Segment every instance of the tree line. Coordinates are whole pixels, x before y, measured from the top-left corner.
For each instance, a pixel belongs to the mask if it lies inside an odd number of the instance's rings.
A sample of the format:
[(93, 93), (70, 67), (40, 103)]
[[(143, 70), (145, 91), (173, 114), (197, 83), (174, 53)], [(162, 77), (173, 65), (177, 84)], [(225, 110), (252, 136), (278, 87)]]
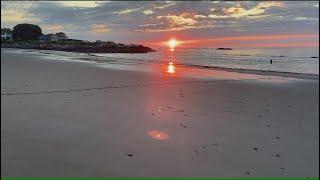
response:
[(11, 33), (12, 35), (12, 39), (16, 41), (22, 41), (35, 40), (41, 36), (43, 35), (42, 30), (38, 25), (23, 23), (25, 24), (19, 24), (13, 27), (13, 28), (12, 32), (11, 29), (7, 28), (5, 28), (1, 29), (1, 33)]

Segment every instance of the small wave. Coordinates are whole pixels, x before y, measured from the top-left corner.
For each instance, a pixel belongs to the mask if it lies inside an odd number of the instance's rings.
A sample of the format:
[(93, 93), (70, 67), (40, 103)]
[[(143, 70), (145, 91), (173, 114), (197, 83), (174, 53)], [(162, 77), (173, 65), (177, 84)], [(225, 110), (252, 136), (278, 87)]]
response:
[(288, 56), (278, 55), (280, 56), (272, 56), (270, 57), (279, 58), (284, 58)]

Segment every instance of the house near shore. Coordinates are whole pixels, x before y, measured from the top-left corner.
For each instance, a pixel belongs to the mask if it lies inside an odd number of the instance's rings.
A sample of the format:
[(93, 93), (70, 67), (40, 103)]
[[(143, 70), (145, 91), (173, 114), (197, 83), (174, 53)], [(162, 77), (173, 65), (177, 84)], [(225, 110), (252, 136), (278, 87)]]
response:
[(12, 33), (10, 32), (3, 32), (2, 30), (1, 34), (1, 38), (2, 42), (3, 40), (7, 41), (11, 41), (12, 39)]
[(7, 33), (3, 33), (3, 35), (1, 32), (1, 40), (11, 41), (12, 39), (12, 34)]
[(65, 33), (61, 32), (54, 34), (49, 34), (40, 36), (38, 39), (40, 41), (46, 42), (49, 41), (56, 41), (67, 40), (68, 38)]
[(38, 38), (39, 41), (45, 41), (43, 42), (50, 41), (56, 41), (57, 40), (55, 36), (55, 34), (46, 34), (48, 35), (43, 35)]
[(61, 32), (59, 32), (55, 34), (55, 38), (58, 40), (67, 40), (68, 38), (65, 33)]

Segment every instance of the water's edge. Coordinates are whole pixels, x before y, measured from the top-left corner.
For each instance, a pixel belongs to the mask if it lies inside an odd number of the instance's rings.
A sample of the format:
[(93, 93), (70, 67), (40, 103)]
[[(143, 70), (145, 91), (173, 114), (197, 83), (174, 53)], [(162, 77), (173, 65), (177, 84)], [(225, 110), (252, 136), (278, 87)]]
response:
[[(132, 65), (144, 63), (162, 63), (168, 61), (162, 60), (145, 60), (133, 58), (111, 57), (105, 56), (101, 56), (94, 54), (63, 52), (61, 51), (45, 50), (25, 49), (7, 48), (0, 48), (5, 50), (6, 49), (15, 51), (16, 50), (21, 50), (28, 53), (38, 53), (44, 55), (50, 55), (62, 57), (67, 58), (70, 60), (76, 60), (86, 62), (93, 62), (101, 64), (107, 64), (111, 62), (117, 62), (121, 63), (121, 61), (130, 61)], [(268, 75), (284, 77), (291, 77), (295, 78), (304, 79), (319, 80), (319, 74), (300, 73), (296, 72), (285, 72), (269, 70), (244, 69), (244, 68), (221, 67), (217, 66), (200, 65), (187, 63), (183, 63), (177, 62), (176, 65), (193, 68), (209, 69), (225, 71), (230, 72), (234, 72), (248, 74), (264, 75)]]

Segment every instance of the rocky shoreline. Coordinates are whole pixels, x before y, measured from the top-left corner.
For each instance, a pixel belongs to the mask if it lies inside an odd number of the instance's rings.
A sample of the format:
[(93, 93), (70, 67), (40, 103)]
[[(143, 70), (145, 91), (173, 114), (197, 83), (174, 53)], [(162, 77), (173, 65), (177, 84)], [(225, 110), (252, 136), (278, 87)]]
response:
[(110, 42), (102, 42), (96, 41), (98, 42), (76, 41), (72, 41), (68, 40), (70, 41), (64, 41), (42, 42), (37, 41), (17, 42), (1, 42), (1, 48), (8, 48), (31, 49), (48, 50), (65, 51), (69, 52), (90, 53), (142, 53), (155, 52), (155, 50), (154, 50), (149, 47), (148, 47), (141, 45), (133, 45), (135, 44), (127, 45), (118, 43)]

